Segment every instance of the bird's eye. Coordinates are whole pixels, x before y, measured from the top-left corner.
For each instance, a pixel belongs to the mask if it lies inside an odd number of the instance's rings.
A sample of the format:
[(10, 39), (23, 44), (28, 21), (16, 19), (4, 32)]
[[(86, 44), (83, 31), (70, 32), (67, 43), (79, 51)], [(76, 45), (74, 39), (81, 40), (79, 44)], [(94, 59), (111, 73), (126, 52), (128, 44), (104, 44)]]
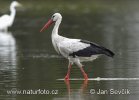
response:
[(53, 19), (55, 16), (52, 16)]

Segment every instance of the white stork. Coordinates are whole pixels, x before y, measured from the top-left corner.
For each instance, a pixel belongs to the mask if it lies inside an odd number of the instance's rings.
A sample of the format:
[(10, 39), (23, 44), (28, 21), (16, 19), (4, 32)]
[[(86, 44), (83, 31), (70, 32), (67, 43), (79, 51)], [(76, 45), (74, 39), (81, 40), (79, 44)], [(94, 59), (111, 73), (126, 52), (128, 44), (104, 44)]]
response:
[(67, 80), (69, 80), (70, 69), (71, 69), (72, 64), (75, 64), (80, 68), (85, 80), (89, 79), (88, 78), (88, 77), (83, 68), (83, 64), (82, 66), (81, 62), (86, 61), (91, 61), (95, 59), (100, 55), (104, 54), (110, 57), (113, 57), (114, 55), (114, 53), (108, 49), (104, 47), (98, 45), (92, 42), (86, 41), (87, 40), (76, 39), (72, 39), (64, 37), (59, 35), (58, 32), (59, 26), (62, 20), (62, 17), (60, 13), (57, 13), (53, 14), (51, 18), (45, 25), (41, 30), (40, 32), (44, 31), (43, 30), (48, 28), (51, 24), (55, 22), (55, 25), (53, 29), (51, 37), (52, 37), (52, 43), (54, 47), (58, 54), (60, 54), (69, 60), (68, 70), (66, 75), (65, 78)]
[(11, 14), (9, 15), (6, 14), (0, 17), (0, 30), (3, 31), (7, 31), (8, 27), (11, 27), (14, 21), (16, 13), (16, 11), (15, 7), (20, 6), (22, 5), (20, 4), (16, 1), (13, 1), (10, 6), (10, 8)]

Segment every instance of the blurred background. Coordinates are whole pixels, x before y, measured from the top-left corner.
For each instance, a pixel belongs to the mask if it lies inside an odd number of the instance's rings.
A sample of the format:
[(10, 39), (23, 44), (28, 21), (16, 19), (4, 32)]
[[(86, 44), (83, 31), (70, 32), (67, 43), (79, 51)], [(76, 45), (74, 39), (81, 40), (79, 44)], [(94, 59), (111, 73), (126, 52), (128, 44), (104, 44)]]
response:
[[(39, 31), (52, 15), (53, 13), (58, 12), (62, 14), (63, 20), (60, 26), (59, 34), (71, 38), (79, 38), (95, 42), (108, 48), (115, 52), (115, 56), (114, 59), (103, 56), (93, 62), (84, 63), (85, 67), (84, 68), (90, 78), (104, 77), (105, 78), (139, 78), (139, 0), (19, 0), (17, 1), (23, 5), (17, 9), (16, 16), (13, 25), (8, 30), (8, 32), (0, 32), (0, 99), (3, 100), (57, 100), (115, 100), (119, 99), (120, 100), (139, 100), (139, 81), (136, 80), (132, 81), (89, 81), (87, 87), (85, 83), (85, 86), (83, 81), (70, 81), (70, 87), (71, 91), (69, 94), (69, 84), (67, 84), (63, 81), (56, 80), (62, 78), (66, 75), (68, 61), (62, 57), (57, 54), (54, 49), (51, 42), (51, 33), (53, 26), (44, 32), (40, 33)], [(34, 90), (37, 89), (58, 90), (58, 95), (14, 95), (16, 94), (10, 95), (5, 91), (13, 89), (17, 90), (30, 89)], [(89, 93), (91, 88), (96, 89), (126, 89), (130, 89), (131, 93), (130, 95), (93, 95)], [(0, 0), (0, 17), (4, 14), (10, 14), (9, 8), (12, 0)], [(81, 78), (83, 77), (78, 67), (74, 65), (71, 71), (71, 78)], [(82, 90), (84, 86), (86, 90)]]

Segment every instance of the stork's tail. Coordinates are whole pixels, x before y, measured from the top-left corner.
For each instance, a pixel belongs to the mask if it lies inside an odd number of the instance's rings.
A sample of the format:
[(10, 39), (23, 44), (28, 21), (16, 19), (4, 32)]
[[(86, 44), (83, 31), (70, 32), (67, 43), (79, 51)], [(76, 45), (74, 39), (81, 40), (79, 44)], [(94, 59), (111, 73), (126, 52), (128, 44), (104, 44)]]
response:
[(108, 56), (111, 57), (113, 57), (115, 55), (111, 50), (104, 48), (103, 49), (103, 53)]

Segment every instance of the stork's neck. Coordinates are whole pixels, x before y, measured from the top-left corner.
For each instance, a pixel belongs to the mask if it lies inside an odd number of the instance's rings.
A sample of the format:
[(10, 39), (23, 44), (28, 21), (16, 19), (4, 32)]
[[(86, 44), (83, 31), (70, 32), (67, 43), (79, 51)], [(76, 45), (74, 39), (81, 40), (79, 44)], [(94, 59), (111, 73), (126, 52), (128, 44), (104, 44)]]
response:
[(14, 20), (16, 13), (16, 11), (15, 6), (11, 5), (10, 8), (11, 14), (10, 14), (12, 22)]
[(62, 19), (61, 18), (59, 19), (55, 22), (55, 25), (52, 31), (52, 37), (59, 36), (58, 33), (59, 26), (61, 22)]

